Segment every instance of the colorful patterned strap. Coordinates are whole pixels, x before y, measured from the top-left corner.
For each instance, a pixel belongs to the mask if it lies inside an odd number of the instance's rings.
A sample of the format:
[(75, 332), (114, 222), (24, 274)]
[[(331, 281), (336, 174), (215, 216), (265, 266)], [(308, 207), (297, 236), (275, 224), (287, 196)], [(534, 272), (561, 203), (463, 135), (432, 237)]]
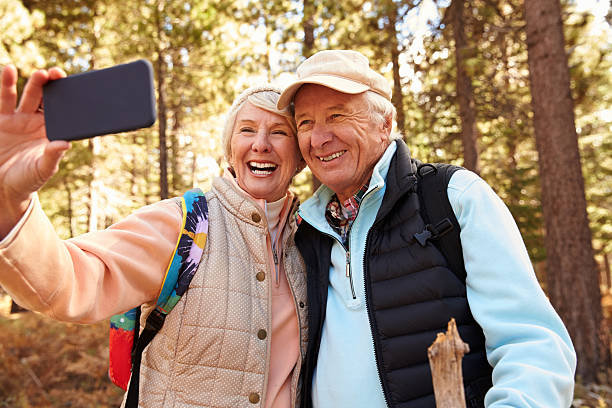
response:
[[(185, 193), (181, 199), (181, 203), (183, 218), (183, 228), (167, 270), (161, 290), (157, 300), (155, 312), (165, 317), (174, 307), (188, 288), (201, 260), (207, 236), (208, 226), (208, 209), (204, 193), (199, 189), (193, 189)], [(131, 356), (137, 336), (136, 329), (140, 314), (140, 306), (121, 314), (112, 316), (110, 320), (109, 345), (109, 376), (114, 384), (126, 390), (129, 382), (132, 369), (132, 360)]]

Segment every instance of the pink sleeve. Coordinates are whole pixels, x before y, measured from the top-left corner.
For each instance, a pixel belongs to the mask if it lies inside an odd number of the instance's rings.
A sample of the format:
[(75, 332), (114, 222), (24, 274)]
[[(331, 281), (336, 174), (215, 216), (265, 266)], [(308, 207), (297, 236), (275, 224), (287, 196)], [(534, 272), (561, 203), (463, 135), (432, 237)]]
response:
[(55, 319), (85, 323), (95, 322), (155, 299), (160, 291), (165, 272), (179, 236), (182, 223), (181, 209), (175, 201), (167, 200), (144, 207), (105, 230), (90, 233), (68, 240), (60, 240), (36, 199), (34, 207), (17, 233), (0, 245), (0, 283), (20, 305), (46, 314)]

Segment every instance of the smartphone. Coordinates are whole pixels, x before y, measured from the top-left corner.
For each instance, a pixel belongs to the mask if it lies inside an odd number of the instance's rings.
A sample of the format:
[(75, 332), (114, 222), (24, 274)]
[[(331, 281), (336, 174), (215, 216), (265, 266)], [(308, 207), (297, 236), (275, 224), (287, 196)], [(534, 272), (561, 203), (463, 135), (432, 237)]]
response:
[(77, 140), (138, 129), (153, 125), (156, 119), (155, 97), (152, 66), (147, 60), (142, 59), (104, 69), (91, 71), (48, 82), (43, 88), (43, 104), (47, 139), (52, 140)]

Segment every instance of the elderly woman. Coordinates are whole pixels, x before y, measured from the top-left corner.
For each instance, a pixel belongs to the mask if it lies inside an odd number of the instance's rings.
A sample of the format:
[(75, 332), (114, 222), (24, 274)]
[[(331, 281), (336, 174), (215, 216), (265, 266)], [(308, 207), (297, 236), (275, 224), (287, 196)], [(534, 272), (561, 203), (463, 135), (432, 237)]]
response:
[[(138, 403), (139, 407), (291, 407), (295, 404), (301, 359), (300, 340), (305, 338), (305, 289), (303, 265), (294, 245), (296, 198), (287, 190), (292, 177), (305, 166), (297, 146), (295, 123), (289, 110), (276, 110), (279, 90), (266, 86), (248, 89), (239, 96), (230, 110), (223, 135), (225, 151), (230, 167), (223, 176), (214, 179), (212, 188), (206, 195), (209, 212), (208, 237), (198, 269), (187, 291), (166, 319), (165, 325), (145, 350), (142, 358)], [(36, 71), (27, 83), (20, 104), (16, 108), (16, 69), (10, 65), (3, 70), (0, 103), (0, 283), (19, 304), (59, 320), (86, 323), (98, 321), (141, 304), (155, 302), (182, 226), (182, 210), (173, 199), (146, 206), (106, 230), (90, 233), (65, 241), (59, 239), (41, 208), (35, 192), (57, 171), (58, 162), (69, 144), (62, 141), (49, 142), (45, 136), (43, 115), (38, 111), (44, 83), (65, 75), (60, 69)]]

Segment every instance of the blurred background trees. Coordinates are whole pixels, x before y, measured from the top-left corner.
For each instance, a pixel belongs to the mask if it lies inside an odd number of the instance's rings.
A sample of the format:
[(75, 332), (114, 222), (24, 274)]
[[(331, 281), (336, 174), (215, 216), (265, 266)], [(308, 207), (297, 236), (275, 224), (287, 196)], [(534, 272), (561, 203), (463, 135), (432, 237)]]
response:
[[(601, 381), (610, 364), (612, 214), (612, 11), (609, 0), (558, 0), (527, 2), (523, 0), (265, 0), (191, 0), (184, 2), (165, 0), (0, 0), (0, 66), (12, 61), (19, 69), (21, 87), (33, 69), (58, 65), (71, 74), (147, 57), (154, 66), (159, 120), (152, 128), (73, 143), (58, 173), (40, 194), (43, 205), (61, 236), (68, 237), (107, 226), (141, 206), (197, 186), (206, 190), (224, 167), (220, 137), (225, 112), (235, 95), (249, 85), (272, 80), (282, 87), (303, 59), (324, 48), (348, 48), (362, 51), (394, 87), (393, 103), (398, 110), (397, 126), (415, 156), (424, 161), (442, 161), (462, 165), (478, 172), (506, 202), (521, 230), (541, 284), (568, 325), (579, 354), (578, 374), (586, 381)], [(535, 82), (538, 58), (546, 58), (547, 52), (560, 57), (558, 69), (568, 71), (565, 83), (551, 72), (548, 86), (568, 96), (564, 102)], [(567, 106), (557, 118), (564, 126), (539, 126), (538, 106), (563, 104)], [(558, 6), (556, 51), (543, 45), (555, 42), (542, 25), (541, 12)], [(313, 181), (307, 169), (296, 177), (293, 188), (305, 199), (311, 192)], [(549, 196), (545, 185), (566, 193), (568, 173), (574, 181), (571, 195)], [(585, 254), (580, 261), (563, 247), (569, 243)], [(579, 226), (559, 234), (556, 229), (570, 221)], [(574, 155), (565, 155), (572, 142), (576, 148)]]

